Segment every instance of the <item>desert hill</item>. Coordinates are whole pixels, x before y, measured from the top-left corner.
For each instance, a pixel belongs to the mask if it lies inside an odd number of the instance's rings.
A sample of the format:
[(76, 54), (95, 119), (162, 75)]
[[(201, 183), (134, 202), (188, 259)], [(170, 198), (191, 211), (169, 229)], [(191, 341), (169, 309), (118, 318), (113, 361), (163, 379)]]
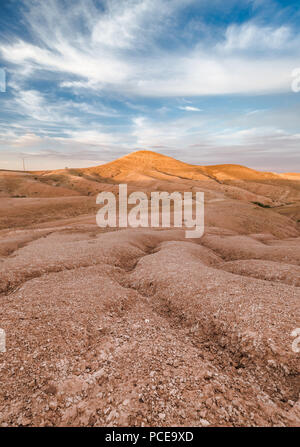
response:
[(188, 164), (167, 156), (148, 151), (138, 151), (106, 164), (88, 168), (30, 172), (0, 171), (0, 197), (2, 197), (2, 206), (0, 212), (0, 228), (11, 226), (23, 226), (36, 222), (40, 223), (59, 218), (68, 218), (96, 212), (95, 195), (102, 191), (112, 191), (117, 192), (119, 183), (128, 183), (129, 190), (141, 190), (148, 192), (156, 190), (167, 191), (203, 191), (206, 195), (206, 224), (246, 233), (260, 232), (265, 230), (279, 237), (296, 235), (299, 222), (300, 186), (300, 174), (278, 174), (258, 171), (239, 165), (223, 165), (199, 166)]
[(300, 173), (278, 174), (258, 171), (239, 165), (224, 165), (198, 166), (185, 163), (164, 155), (149, 151), (138, 151), (106, 164), (88, 168), (30, 172), (0, 171), (0, 193), (2, 197), (24, 196), (29, 197), (43, 197), (62, 196), (78, 194), (83, 195), (95, 194), (109, 185), (125, 182), (133, 185), (149, 187), (154, 186), (160, 189), (168, 185), (173, 189), (175, 181), (179, 187), (196, 187), (200, 185), (206, 188), (225, 192), (228, 196), (240, 193), (242, 199), (242, 189), (245, 193), (250, 192), (263, 197), (267, 200), (271, 197), (274, 204), (282, 199), (282, 204), (287, 204), (287, 200), (300, 200)]

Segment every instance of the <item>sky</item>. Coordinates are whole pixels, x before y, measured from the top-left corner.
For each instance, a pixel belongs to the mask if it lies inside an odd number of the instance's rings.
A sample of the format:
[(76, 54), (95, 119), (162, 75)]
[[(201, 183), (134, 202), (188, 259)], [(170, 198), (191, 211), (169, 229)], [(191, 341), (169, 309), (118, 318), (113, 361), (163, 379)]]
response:
[(1, 4), (0, 29), (0, 169), (23, 169), (23, 158), (27, 169), (55, 169), (67, 167), (85, 167), (105, 163), (136, 150), (152, 150), (196, 165), (233, 163), (274, 172), (299, 172), (300, 118), (300, 1), (258, 0), (51, 0), (8, 0)]

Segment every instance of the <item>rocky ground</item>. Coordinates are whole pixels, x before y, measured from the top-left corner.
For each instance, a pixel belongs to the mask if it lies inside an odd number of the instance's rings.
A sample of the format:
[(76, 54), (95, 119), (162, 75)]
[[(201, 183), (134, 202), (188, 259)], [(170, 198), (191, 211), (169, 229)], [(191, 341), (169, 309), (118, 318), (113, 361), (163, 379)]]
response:
[[(295, 329), (300, 327), (300, 293), (299, 180), (296, 174), (280, 175), (261, 173), (241, 167), (196, 167), (142, 153), (89, 171), (22, 173), (0, 172), (0, 327), (6, 332), (6, 352), (0, 353), (0, 426), (298, 426), (300, 419), (300, 402), (299, 355)], [(205, 233), (201, 239), (185, 239), (182, 229), (130, 229), (105, 231), (97, 227), (95, 219), (95, 193), (104, 189), (115, 191), (119, 182), (129, 182), (132, 189), (193, 191), (205, 190)]]
[(8, 232), (2, 239), (2, 245), (18, 240), (19, 247), (1, 259), (1, 296), (0, 319), (7, 336), (7, 352), (0, 354), (0, 425), (43, 425), (184, 426), (213, 426), (298, 425), (300, 416), (299, 387), (299, 354), (293, 352), (291, 332), (299, 326), (299, 281), (300, 237), (277, 240), (269, 235), (237, 235), (227, 230), (209, 228), (202, 239), (187, 241), (182, 230), (125, 230), (105, 233), (90, 223), (70, 226)]

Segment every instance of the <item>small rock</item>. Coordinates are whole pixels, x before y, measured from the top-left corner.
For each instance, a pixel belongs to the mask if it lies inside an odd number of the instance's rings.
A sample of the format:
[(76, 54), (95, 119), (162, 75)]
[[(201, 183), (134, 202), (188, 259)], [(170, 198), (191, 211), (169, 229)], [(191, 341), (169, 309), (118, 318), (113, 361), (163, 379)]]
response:
[(210, 424), (210, 422), (205, 419), (200, 419), (200, 424), (204, 427), (211, 425)]

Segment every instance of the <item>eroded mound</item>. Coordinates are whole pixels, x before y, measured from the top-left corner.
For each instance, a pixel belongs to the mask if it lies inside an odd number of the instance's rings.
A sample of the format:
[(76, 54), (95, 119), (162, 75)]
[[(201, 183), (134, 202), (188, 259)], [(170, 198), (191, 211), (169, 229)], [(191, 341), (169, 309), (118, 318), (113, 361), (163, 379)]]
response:
[[(263, 244), (261, 236), (235, 236), (229, 231), (212, 228), (201, 240), (187, 241), (182, 230), (126, 230), (99, 234), (89, 225), (78, 228), (48, 228), (39, 234), (33, 229), (32, 240), (27, 230), (24, 234), (26, 242), (1, 259), (1, 296), (0, 321), (7, 334), (7, 353), (1, 354), (0, 377), (5, 386), (0, 390), (0, 425), (167, 425), (299, 425), (299, 355), (293, 351), (291, 333), (299, 324), (299, 287), (281, 283), (287, 279), (282, 272), (292, 275), (297, 271), (299, 239), (281, 240), (265, 236)], [(248, 245), (247, 256), (258, 251), (260, 260), (245, 260), (245, 237)], [(236, 261), (224, 263), (229, 244)], [(257, 262), (261, 262), (260, 278), (256, 278)], [(250, 275), (242, 276), (247, 261)], [(269, 273), (270, 269), (280, 275), (280, 281)], [(283, 256), (292, 264), (280, 264)], [(6, 242), (16, 234), (6, 234)]]

